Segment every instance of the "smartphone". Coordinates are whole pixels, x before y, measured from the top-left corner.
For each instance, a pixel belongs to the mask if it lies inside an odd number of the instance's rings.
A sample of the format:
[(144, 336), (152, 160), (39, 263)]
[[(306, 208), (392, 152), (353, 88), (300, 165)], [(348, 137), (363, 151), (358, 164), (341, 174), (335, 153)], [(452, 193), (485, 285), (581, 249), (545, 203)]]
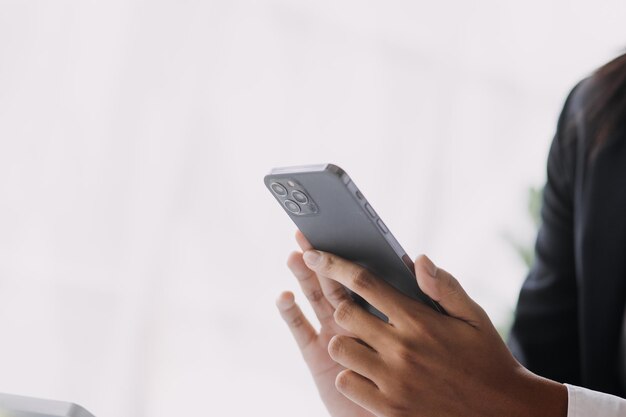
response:
[[(275, 168), (264, 178), (265, 185), (274, 197), (315, 249), (332, 253), (361, 265), (406, 295), (427, 305), (439, 312), (445, 313), (441, 306), (422, 292), (417, 283), (414, 273), (413, 263), (360, 190), (344, 170), (334, 164), (320, 164), (293, 167)], [(348, 290), (354, 300), (368, 311), (387, 322), (387, 317), (356, 294)]]

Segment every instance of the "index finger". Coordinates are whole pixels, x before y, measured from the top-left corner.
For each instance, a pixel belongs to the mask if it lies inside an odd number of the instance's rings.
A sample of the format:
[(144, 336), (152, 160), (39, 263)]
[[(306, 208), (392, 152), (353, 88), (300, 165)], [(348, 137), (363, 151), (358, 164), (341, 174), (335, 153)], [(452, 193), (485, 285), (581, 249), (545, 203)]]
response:
[(371, 274), (366, 268), (335, 255), (321, 251), (309, 250), (304, 253), (303, 258), (308, 267), (313, 270), (321, 276), (342, 284), (362, 297), (369, 303), (388, 317), (394, 322), (393, 318), (397, 319), (413, 300), (403, 294), (384, 281)]
[[(327, 299), (334, 308), (337, 308), (342, 301), (350, 299), (350, 297), (344, 287), (339, 283), (337, 281), (320, 276), (318, 278), (322, 291)], [(300, 230), (297, 230), (295, 236), (298, 244), (303, 252), (314, 249), (311, 244)]]
[(296, 241), (302, 250), (303, 252), (308, 250), (313, 249), (313, 247), (308, 240), (300, 230), (297, 230), (295, 235)]

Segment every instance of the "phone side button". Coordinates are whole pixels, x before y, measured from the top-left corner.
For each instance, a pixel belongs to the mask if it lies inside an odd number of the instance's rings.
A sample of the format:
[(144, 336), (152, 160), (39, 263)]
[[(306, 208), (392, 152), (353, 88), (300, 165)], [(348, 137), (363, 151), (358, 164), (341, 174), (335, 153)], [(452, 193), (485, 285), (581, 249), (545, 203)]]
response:
[(365, 208), (367, 212), (368, 212), (371, 217), (376, 218), (376, 214), (373, 209), (369, 204), (370, 203), (365, 203)]
[(386, 234), (389, 231), (385, 224), (383, 223), (381, 219), (378, 219), (377, 222), (377, 224), (382, 231), (382, 232)]

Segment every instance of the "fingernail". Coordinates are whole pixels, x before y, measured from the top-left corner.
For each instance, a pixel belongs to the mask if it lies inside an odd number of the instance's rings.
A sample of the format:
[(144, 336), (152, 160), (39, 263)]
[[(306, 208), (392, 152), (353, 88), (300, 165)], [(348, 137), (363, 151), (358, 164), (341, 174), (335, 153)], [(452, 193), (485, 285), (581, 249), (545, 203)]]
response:
[(320, 252), (319, 252), (315, 250), (309, 250), (305, 252), (304, 251), (303, 258), (306, 264), (310, 266), (314, 266), (320, 262), (321, 256)]
[(425, 266), (427, 270), (427, 271), (431, 277), (436, 278), (438, 268), (437, 267), (425, 254), (424, 256), (425, 262)]

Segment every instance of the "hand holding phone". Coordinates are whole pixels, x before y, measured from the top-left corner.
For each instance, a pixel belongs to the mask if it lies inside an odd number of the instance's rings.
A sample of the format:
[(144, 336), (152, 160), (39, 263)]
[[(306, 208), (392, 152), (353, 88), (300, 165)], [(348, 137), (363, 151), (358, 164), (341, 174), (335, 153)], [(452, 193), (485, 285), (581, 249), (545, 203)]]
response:
[[(333, 164), (322, 164), (295, 167), (275, 168), (265, 178), (266, 186), (310, 243), (313, 248), (334, 254), (363, 266), (404, 294), (425, 304), (439, 312), (444, 312), (442, 308), (421, 291), (416, 281), (411, 260), (359, 189), (345, 171)], [(388, 319), (357, 295), (348, 290), (357, 303), (373, 314), (384, 320)]]
[[(354, 225), (367, 228), (368, 224), (361, 221), (360, 210), (345, 210), (354, 207), (341, 187), (349, 189), (350, 180), (340, 175), (344, 187), (318, 178), (311, 182), (286, 179), (287, 188), (278, 181), (266, 178), (269, 187), (282, 196), (278, 199), (291, 214), (307, 213), (310, 218), (332, 207), (338, 209), (327, 219), (308, 222), (293, 219), (303, 231), (314, 223), (322, 226), (330, 221), (339, 230), (356, 232), (350, 239), (341, 240), (342, 233), (306, 229), (305, 234), (321, 238), (318, 244), (303, 245), (304, 254), (295, 253), (290, 256), (289, 265), (323, 325), (318, 334), (295, 303), (292, 293), (283, 293), (277, 303), (283, 317), (288, 324), (314, 377), (323, 400), (332, 416), (397, 415), (449, 416), (466, 415), (494, 416), (507, 415), (565, 415), (567, 411), (567, 390), (564, 385), (537, 376), (522, 367), (512, 356), (485, 312), (470, 298), (452, 275), (436, 266), (425, 256), (420, 256), (412, 265), (417, 274), (414, 278), (429, 296), (440, 302), (447, 311), (444, 315), (432, 310), (439, 306), (413, 292), (397, 269), (390, 268), (391, 274), (374, 273), (374, 268), (363, 267), (372, 259), (361, 258), (363, 247), (371, 247), (372, 241), (361, 241), (347, 246), (360, 231)], [(335, 307), (330, 303), (331, 294), (344, 294), (323, 288), (325, 279), (340, 283), (360, 295), (371, 304), (361, 304), (380, 318), (389, 319), (386, 324), (346, 297)], [(357, 262), (339, 254), (337, 250), (323, 250), (319, 244), (334, 245), (361, 260)], [(338, 198), (331, 201), (311, 189), (319, 189)], [(396, 259), (402, 257), (394, 240), (386, 240), (396, 251)], [(393, 267), (394, 257), (381, 256), (379, 260), (386, 260)], [(300, 203), (294, 200), (301, 194), (308, 197)], [(353, 403), (341, 402), (340, 394)], [(378, 225), (384, 236), (389, 231)], [(355, 193), (357, 200), (365, 199)], [(329, 234), (339, 240), (328, 239)], [(378, 246), (385, 248), (379, 239)]]

